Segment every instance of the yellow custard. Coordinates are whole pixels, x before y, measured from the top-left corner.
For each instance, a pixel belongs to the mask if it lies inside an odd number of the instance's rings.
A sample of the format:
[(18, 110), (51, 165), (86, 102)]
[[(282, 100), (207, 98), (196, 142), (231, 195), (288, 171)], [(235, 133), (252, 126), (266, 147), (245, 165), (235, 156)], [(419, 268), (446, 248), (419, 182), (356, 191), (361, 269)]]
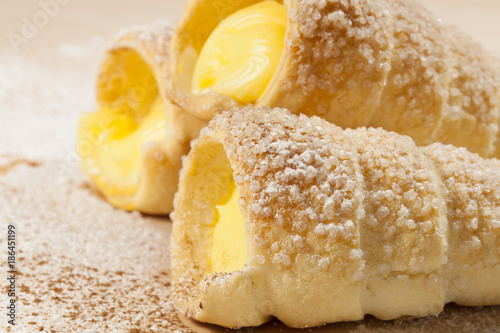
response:
[(213, 92), (234, 98), (242, 103), (254, 103), (264, 91), (277, 68), (284, 46), (284, 40), (287, 21), (287, 8), (283, 5), (273, 1), (264, 1), (238, 11), (229, 16), (218, 25), (206, 42), (201, 51), (196, 64), (192, 84), (192, 93), (199, 94)]
[(148, 111), (139, 118), (131, 112), (121, 111), (130, 109), (126, 107), (118, 109), (104, 108), (94, 113), (86, 113), (81, 117), (79, 125), (79, 141), (84, 141), (91, 144), (86, 152), (80, 152), (82, 159), (82, 169), (95, 183), (113, 205), (123, 209), (130, 210), (134, 209), (130, 195), (132, 195), (137, 191), (142, 164), (141, 149), (145, 143), (164, 140), (167, 131), (165, 110), (161, 99), (158, 95)]
[(212, 272), (230, 272), (240, 270), (245, 266), (247, 255), (244, 227), (244, 220), (238, 203), (240, 195), (236, 186), (233, 183), (229, 186), (227, 194), (216, 207), (217, 212), (212, 239), (212, 247), (210, 255), (211, 268)]

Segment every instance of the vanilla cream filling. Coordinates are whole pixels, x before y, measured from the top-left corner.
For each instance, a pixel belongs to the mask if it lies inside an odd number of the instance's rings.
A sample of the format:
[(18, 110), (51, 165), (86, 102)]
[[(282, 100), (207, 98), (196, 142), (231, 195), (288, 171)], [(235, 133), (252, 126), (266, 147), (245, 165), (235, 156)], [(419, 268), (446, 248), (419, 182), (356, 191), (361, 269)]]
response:
[(213, 92), (233, 98), (244, 104), (255, 102), (264, 91), (271, 80), (278, 66), (284, 47), (284, 40), (287, 21), (287, 8), (283, 5), (273, 1), (264, 1), (238, 11), (229, 16), (220, 23), (210, 35), (202, 49), (197, 60), (192, 81), (192, 93), (200, 94)]
[(210, 262), (211, 272), (230, 272), (240, 270), (246, 265), (247, 253), (244, 225), (244, 219), (238, 202), (240, 197), (238, 190), (233, 181), (228, 187), (227, 193), (220, 201), (216, 208), (217, 213), (214, 223), (210, 256)]
[[(78, 139), (79, 153), (81, 157), (81, 168), (86, 175), (91, 178), (99, 189), (114, 206), (128, 210), (134, 210), (133, 196), (138, 190), (142, 165), (142, 148), (145, 144), (164, 140), (167, 134), (166, 117), (165, 109), (156, 84), (145, 80), (154, 76), (148, 65), (143, 62), (139, 55), (123, 55), (127, 58), (126, 67), (116, 69), (116, 78), (109, 83), (116, 86), (109, 90), (104, 98), (110, 102), (93, 113), (84, 113), (79, 121)], [(120, 64), (120, 59), (115, 61)]]

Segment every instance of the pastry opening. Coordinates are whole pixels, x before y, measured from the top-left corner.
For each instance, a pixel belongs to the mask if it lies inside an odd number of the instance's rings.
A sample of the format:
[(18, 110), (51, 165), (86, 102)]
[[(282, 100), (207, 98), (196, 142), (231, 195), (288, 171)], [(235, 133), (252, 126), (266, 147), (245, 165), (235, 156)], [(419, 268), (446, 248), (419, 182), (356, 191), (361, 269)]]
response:
[(187, 236), (197, 243), (197, 247), (190, 250), (194, 253), (191, 257), (196, 261), (196, 265), (205, 274), (239, 271), (244, 268), (247, 261), (247, 246), (245, 234), (245, 223), (246, 209), (239, 203), (240, 189), (233, 179), (233, 170), (222, 143), (217, 138), (209, 137), (201, 137), (188, 155), (189, 162), (184, 167), (185, 179), (181, 180), (184, 184), (178, 194), (178, 205), (182, 211), (174, 212), (176, 216), (184, 216), (192, 221), (193, 228)]
[(151, 68), (137, 51), (126, 49), (119, 49), (111, 52), (103, 64), (102, 74), (99, 79), (98, 91), (99, 109), (92, 113), (84, 113), (80, 119), (78, 133), (78, 151), (81, 158), (81, 168), (113, 205), (123, 209), (134, 210), (132, 195), (138, 190), (140, 173), (142, 166), (142, 155), (141, 151), (144, 144), (163, 140), (166, 135), (166, 116), (162, 98), (159, 94), (158, 86)]
[(233, 98), (243, 104), (254, 103), (263, 94), (279, 67), (285, 45), (285, 34), (287, 26), (287, 7), (281, 3), (276, 1), (266, 0), (236, 11), (221, 21), (205, 42), (196, 61), (192, 78), (191, 90), (193, 94), (198, 95), (212, 92)]
[[(239, 190), (233, 179), (233, 171), (222, 144), (219, 142), (213, 142), (212, 146), (217, 154), (219, 163), (213, 163), (212, 173), (207, 174), (207, 179), (220, 179), (217, 175), (225, 171), (226, 181), (213, 182), (220, 188), (217, 190), (218, 196), (213, 202), (215, 205), (213, 214), (214, 218), (211, 224), (211, 240), (209, 243), (209, 261), (210, 273), (232, 272), (243, 269), (246, 263), (247, 257), (247, 249), (245, 231), (243, 210), (239, 205), (240, 194)], [(210, 151), (210, 149), (203, 148), (203, 151)]]

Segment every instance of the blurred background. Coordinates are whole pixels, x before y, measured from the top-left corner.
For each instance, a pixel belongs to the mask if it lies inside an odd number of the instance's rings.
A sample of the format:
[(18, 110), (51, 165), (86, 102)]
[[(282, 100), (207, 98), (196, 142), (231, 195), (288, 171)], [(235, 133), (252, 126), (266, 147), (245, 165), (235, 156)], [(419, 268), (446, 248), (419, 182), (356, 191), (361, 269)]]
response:
[[(49, 53), (58, 49), (62, 43), (82, 44), (91, 43), (93, 38), (109, 38), (117, 30), (132, 25), (145, 23), (159, 19), (168, 19), (174, 21), (179, 15), (185, 2), (184, 0), (36, 0), (24, 0), (20, 1), (0, 0), (0, 49), (2, 53), (12, 46), (9, 40), (9, 33), (22, 35), (27, 21), (33, 23), (35, 29), (24, 30), (39, 30), (28, 37), (29, 43), (23, 43), (19, 49), (23, 54), (33, 54), (41, 51)], [(500, 30), (500, 1), (494, 0), (423, 0), (434, 12), (446, 21), (458, 25), (485, 45), (500, 52), (500, 42), (498, 34)]]

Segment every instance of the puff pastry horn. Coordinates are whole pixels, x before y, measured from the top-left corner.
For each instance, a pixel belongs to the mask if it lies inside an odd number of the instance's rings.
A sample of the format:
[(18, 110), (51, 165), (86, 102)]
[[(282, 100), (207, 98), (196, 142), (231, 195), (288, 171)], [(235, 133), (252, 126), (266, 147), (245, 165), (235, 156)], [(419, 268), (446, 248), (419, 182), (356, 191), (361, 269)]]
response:
[[(500, 160), (486, 160), (464, 149), (437, 143), (419, 149), (411, 138), (379, 129), (344, 130), (317, 117), (295, 116), (282, 109), (245, 109), (217, 116), (202, 132), (183, 164), (174, 215), (173, 260), (174, 302), (180, 311), (191, 318), (228, 327), (257, 326), (275, 316), (289, 326), (305, 327), (340, 321), (359, 320), (367, 313), (385, 320), (406, 316), (418, 317), (438, 314), (449, 301), (471, 306), (500, 304)], [(234, 233), (226, 239), (217, 238), (217, 225), (235, 223), (242, 218), (244, 239), (231, 243)], [(239, 193), (240, 214), (227, 215), (223, 209), (227, 190), (233, 180)], [(214, 261), (213, 251), (220, 252), (221, 247), (233, 252), (239, 246), (247, 247), (243, 266), (221, 255), (222, 264)]]
[[(287, 108), (293, 112), (319, 116), (344, 128), (364, 126), (380, 127), (410, 136), (420, 145), (441, 142), (467, 148), (486, 157), (500, 157), (499, 113), (500, 97), (500, 63), (480, 46), (455, 28), (444, 25), (418, 1), (406, 0), (325, 0), (318, 1), (283, 0), (288, 12), (284, 47), (280, 60), (270, 81), (253, 104), (266, 106)], [(193, 72), (205, 44), (218, 26), (232, 15), (261, 2), (257, 0), (229, 1), (189, 0), (177, 27), (171, 44), (172, 101), (201, 118), (209, 120), (218, 112), (243, 104), (223, 94), (203, 90), (193, 94)], [(232, 42), (235, 49), (245, 49), (245, 42), (235, 37)], [(258, 38), (266, 40), (266, 33), (261, 33)]]
[(121, 34), (114, 42), (102, 63), (97, 85), (98, 112), (84, 114), (80, 120), (78, 138), (78, 151), (82, 159), (81, 168), (91, 182), (113, 206), (128, 210), (136, 210), (153, 214), (167, 214), (173, 210), (173, 198), (177, 188), (182, 156), (188, 153), (190, 140), (198, 136), (200, 130), (206, 123), (185, 112), (170, 102), (166, 95), (167, 83), (169, 79), (167, 70), (168, 50), (173, 29), (169, 23), (158, 22), (154, 24), (129, 30)]

